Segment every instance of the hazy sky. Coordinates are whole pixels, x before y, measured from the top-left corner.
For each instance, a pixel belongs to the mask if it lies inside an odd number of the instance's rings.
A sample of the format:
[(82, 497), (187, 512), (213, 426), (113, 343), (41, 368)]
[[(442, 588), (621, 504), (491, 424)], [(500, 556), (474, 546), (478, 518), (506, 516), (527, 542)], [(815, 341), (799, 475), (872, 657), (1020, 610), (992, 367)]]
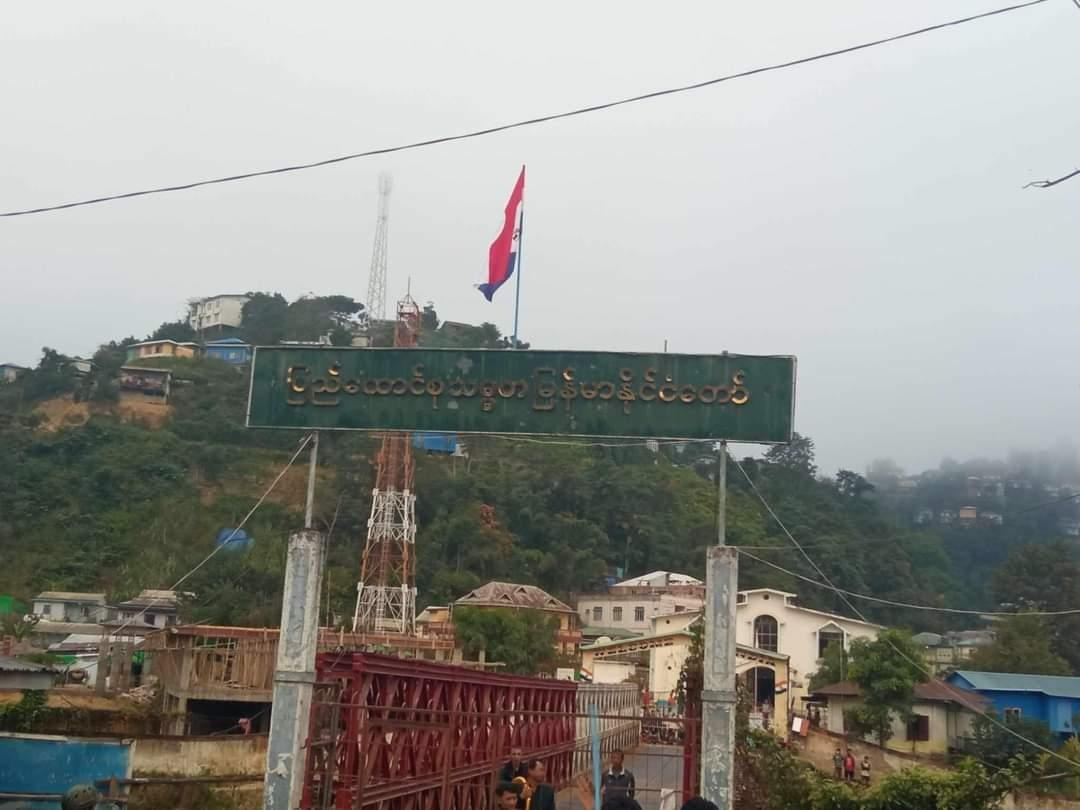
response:
[[(588, 349), (681, 351), (797, 354), (799, 362), (797, 429), (816, 438), (822, 468), (861, 467), (874, 456), (890, 455), (909, 468), (935, 464), (941, 456), (1002, 455), (1010, 448), (1079, 438), (1080, 386), (1075, 357), (1080, 341), (1080, 179), (1045, 191), (1020, 188), (1026, 181), (1065, 174), (1079, 164), (1080, 11), (1068, 0), (1056, 2), (820, 63), (630, 107), (472, 141), (294, 174), (0, 222), (0, 361), (35, 363), (42, 345), (84, 355), (107, 339), (143, 334), (181, 314), (189, 297), (252, 289), (366, 295), (378, 171), (391, 170), (390, 291), (436, 302), (441, 317), (510, 327), (513, 293), (505, 289), (490, 306), (471, 285), (484, 279), (486, 254), (520, 163), (528, 164), (521, 335), (536, 347)], [(646, 2), (264, 3), (26, 3), (8, 8), (0, 32), (0, 209), (15, 209), (298, 162), (464, 130), (701, 79), (884, 36), (1006, 4), (1003, 0), (917, 0), (888, 4), (852, 0), (667, 3)]]

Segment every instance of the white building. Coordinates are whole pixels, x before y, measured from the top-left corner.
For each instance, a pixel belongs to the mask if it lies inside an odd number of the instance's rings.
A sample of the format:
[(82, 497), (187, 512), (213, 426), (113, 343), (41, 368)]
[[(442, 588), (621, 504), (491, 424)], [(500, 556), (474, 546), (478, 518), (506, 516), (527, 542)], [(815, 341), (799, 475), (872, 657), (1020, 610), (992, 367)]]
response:
[(249, 300), (249, 296), (241, 294), (224, 294), (205, 298), (192, 300), (189, 304), (189, 325), (198, 332), (217, 331), (224, 329), (236, 329), (241, 326), (243, 305)]
[(704, 604), (704, 583), (688, 575), (664, 571), (657, 571), (646, 575), (625, 580), (610, 587), (607, 593), (581, 596), (578, 601), (577, 608), (585, 635), (595, 637), (602, 635), (615, 636), (643, 635), (653, 632), (652, 619), (669, 614), (700, 611)]
[(143, 589), (138, 596), (118, 604), (118, 620), (123, 623), (130, 622), (133, 627), (148, 626), (163, 628), (179, 623), (179, 596), (175, 591), (167, 590)]
[(46, 591), (37, 595), (33, 601), (33, 613), (46, 622), (91, 623), (106, 621), (110, 616), (104, 593), (63, 592), (55, 591)]
[(795, 605), (796, 594), (765, 588), (739, 591), (737, 599), (736, 643), (768, 651), (777, 652), (788, 657), (793, 688), (805, 695), (810, 675), (817, 670), (825, 650), (832, 643), (842, 643), (845, 649), (849, 648), (851, 641), (857, 638), (875, 639), (882, 626), (863, 621)]

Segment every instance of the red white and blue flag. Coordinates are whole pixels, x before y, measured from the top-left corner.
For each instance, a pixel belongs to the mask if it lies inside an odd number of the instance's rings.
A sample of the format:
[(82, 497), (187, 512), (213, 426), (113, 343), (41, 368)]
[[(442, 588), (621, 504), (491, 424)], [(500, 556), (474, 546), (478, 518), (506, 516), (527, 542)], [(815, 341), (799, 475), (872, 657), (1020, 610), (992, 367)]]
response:
[(523, 166), (506, 206), (504, 224), (498, 236), (491, 245), (489, 251), (489, 261), (488, 282), (477, 285), (488, 301), (492, 300), (495, 293), (515, 272), (520, 252), (520, 243), (523, 220), (523, 198), (525, 179), (525, 167)]

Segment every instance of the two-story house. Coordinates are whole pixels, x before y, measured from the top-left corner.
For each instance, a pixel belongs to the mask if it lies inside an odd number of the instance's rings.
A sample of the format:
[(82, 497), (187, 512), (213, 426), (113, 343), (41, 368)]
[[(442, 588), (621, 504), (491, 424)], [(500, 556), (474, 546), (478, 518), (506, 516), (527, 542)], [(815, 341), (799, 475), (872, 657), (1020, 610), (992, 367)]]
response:
[[(789, 660), (793, 694), (800, 697), (805, 694), (809, 684), (809, 676), (817, 670), (826, 649), (830, 644), (842, 644), (846, 650), (855, 638), (875, 639), (882, 626), (856, 619), (796, 605), (797, 594), (768, 588), (739, 591), (737, 598), (736, 642), (741, 644), (786, 655)], [(768, 692), (768, 685), (762, 684), (755, 691), (763, 694)]]
[(87, 623), (99, 623), (107, 620), (110, 616), (104, 593), (45, 591), (33, 598), (33, 613), (43, 621), (48, 622)]
[(163, 628), (178, 624), (179, 598), (175, 591), (167, 590), (143, 589), (138, 596), (118, 604), (116, 608), (118, 612), (117, 618), (120, 623), (131, 623), (132, 627), (149, 626)]
[(223, 294), (190, 301), (188, 322), (193, 329), (201, 334), (213, 333), (222, 334), (240, 327), (242, 323), (242, 311), (250, 296), (242, 294)]

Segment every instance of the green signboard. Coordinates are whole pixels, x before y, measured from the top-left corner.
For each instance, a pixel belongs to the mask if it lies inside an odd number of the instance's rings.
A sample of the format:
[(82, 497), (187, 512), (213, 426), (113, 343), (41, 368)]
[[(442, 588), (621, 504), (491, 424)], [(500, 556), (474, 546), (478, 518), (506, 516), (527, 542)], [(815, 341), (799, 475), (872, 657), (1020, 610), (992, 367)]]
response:
[(337, 430), (405, 431), (726, 440), (782, 444), (791, 438), (795, 383), (795, 358), (776, 356), (648, 354), (529, 350), (373, 349), (285, 346), (256, 348), (253, 361), (247, 423), (249, 427)]

